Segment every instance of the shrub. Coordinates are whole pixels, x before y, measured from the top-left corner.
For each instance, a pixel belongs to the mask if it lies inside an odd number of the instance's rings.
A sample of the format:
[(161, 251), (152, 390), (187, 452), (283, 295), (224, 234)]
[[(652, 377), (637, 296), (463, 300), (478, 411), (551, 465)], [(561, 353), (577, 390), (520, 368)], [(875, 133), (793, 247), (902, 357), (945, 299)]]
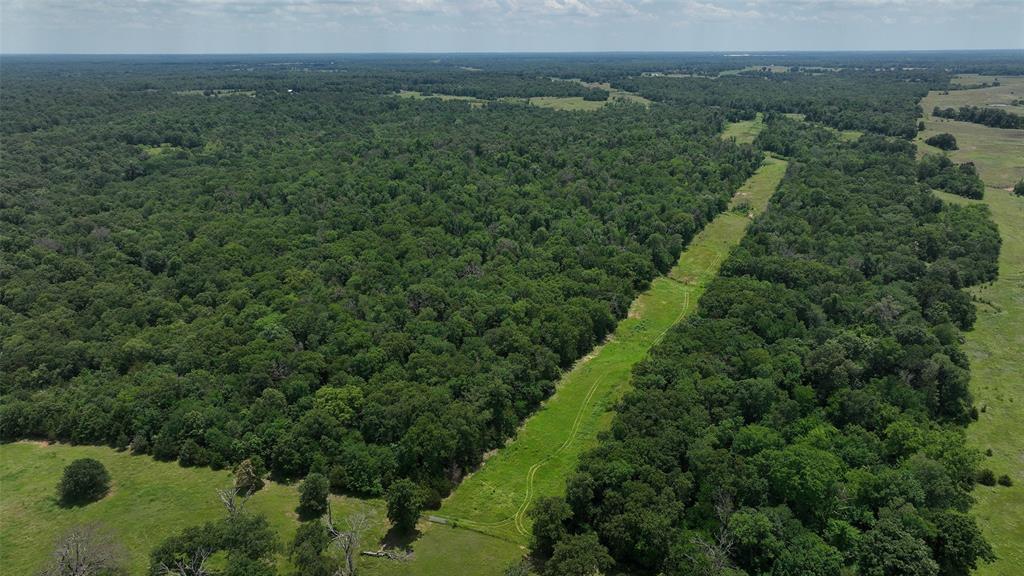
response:
[(410, 532), (414, 529), (424, 502), (423, 492), (417, 484), (408, 479), (401, 479), (391, 484), (386, 493), (387, 511), (387, 516), (397, 529), (404, 532)]
[(324, 475), (317, 473), (310, 473), (301, 484), (299, 488), (300, 496), (300, 509), (303, 514), (315, 517), (320, 517), (327, 511), (329, 491), (329, 484), (328, 480)]
[(955, 138), (952, 134), (946, 133), (940, 133), (925, 140), (925, 143), (930, 145), (947, 151), (952, 150), (957, 150), (958, 146)]
[(1002, 486), (1009, 487), (1013, 485), (1013, 482), (1009, 475), (1004, 474), (998, 477), (997, 483)]
[(1016, 183), (1013, 189), (1013, 193), (1018, 196), (1024, 196), (1024, 179), (1022, 179)]
[(994, 472), (990, 469), (985, 468), (978, 471), (976, 477), (976, 481), (980, 484), (987, 486), (994, 486), (996, 483), (996, 478)]
[(96, 460), (89, 458), (85, 458), (74, 461), (64, 469), (63, 475), (58, 487), (58, 494), (62, 503), (71, 504), (88, 503), (102, 498), (109, 490), (111, 478), (103, 464)]

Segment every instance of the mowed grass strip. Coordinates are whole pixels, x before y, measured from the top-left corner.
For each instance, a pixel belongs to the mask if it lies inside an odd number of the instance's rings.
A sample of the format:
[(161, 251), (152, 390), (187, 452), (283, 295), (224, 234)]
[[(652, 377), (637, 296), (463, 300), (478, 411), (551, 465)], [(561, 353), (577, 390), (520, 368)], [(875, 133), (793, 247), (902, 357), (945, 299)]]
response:
[[(742, 237), (751, 216), (731, 210), (720, 215), (695, 237), (668, 276), (659, 278), (634, 302), (628, 318), (621, 322), (612, 336), (563, 377), (556, 392), (533, 417), (527, 420), (514, 441), (494, 455), (475, 473), (468, 477), (444, 503), (437, 515), (448, 519), (458, 526), (494, 536), (519, 545), (528, 542), (529, 520), (525, 513), (538, 497), (563, 493), (565, 478), (573, 469), (581, 453), (594, 445), (598, 432), (607, 428), (613, 414), (609, 411), (628, 389), (631, 369), (668, 330), (692, 311), (709, 281), (714, 278), (723, 260)], [(763, 165), (736, 194), (732, 204), (745, 203), (753, 214), (762, 211), (785, 172), (787, 162), (769, 157)]]
[(720, 137), (725, 140), (735, 138), (736, 143), (741, 144), (751, 144), (759, 133), (763, 130), (764, 126), (763, 114), (758, 112), (753, 120), (735, 122), (727, 124)]
[[(58, 538), (73, 526), (97, 521), (115, 532), (126, 549), (130, 575), (147, 574), (149, 553), (161, 541), (185, 528), (223, 517), (226, 513), (216, 494), (217, 489), (230, 487), (232, 481), (230, 473), (202, 468), (184, 468), (173, 462), (158, 462), (147, 456), (134, 456), (105, 447), (20, 442), (0, 445), (0, 574), (19, 575), (37, 574), (48, 559)], [(81, 507), (63, 508), (57, 504), (56, 487), (65, 466), (76, 459), (89, 457), (102, 462), (112, 477), (112, 491), (101, 500)], [(289, 544), (299, 523), (295, 510), (298, 503), (297, 487), (268, 482), (246, 505), (246, 510), (265, 514), (283, 546)], [(371, 525), (363, 536), (366, 548), (374, 550), (388, 528), (382, 501), (332, 497), (332, 505), (336, 518), (342, 519), (349, 514), (366, 513)], [(282, 570), (291, 570), (283, 549), (277, 563)]]
[[(971, 388), (980, 417), (967, 428), (970, 444), (982, 451), (991, 450), (993, 456), (984, 458), (982, 466), (993, 470), (997, 476), (1010, 475), (1013, 487), (978, 485), (975, 490), (976, 503), (972, 510), (999, 558), (996, 562), (982, 565), (975, 573), (980, 576), (1011, 576), (1020, 574), (1024, 561), (1024, 361), (1020, 352), (1024, 349), (1024, 199), (1013, 195), (1005, 189), (1024, 176), (1024, 131), (998, 129), (962, 122), (930, 120), (926, 111), (926, 135), (939, 131), (949, 132), (956, 137), (961, 149), (950, 155), (957, 162), (974, 161), (987, 185), (984, 200), (977, 201), (939, 192), (940, 198), (951, 203), (988, 205), (1002, 237), (997, 281), (970, 289), (977, 303), (977, 320), (973, 330), (966, 334), (965, 350), (971, 362)], [(925, 101), (938, 101), (945, 97), (933, 91)]]

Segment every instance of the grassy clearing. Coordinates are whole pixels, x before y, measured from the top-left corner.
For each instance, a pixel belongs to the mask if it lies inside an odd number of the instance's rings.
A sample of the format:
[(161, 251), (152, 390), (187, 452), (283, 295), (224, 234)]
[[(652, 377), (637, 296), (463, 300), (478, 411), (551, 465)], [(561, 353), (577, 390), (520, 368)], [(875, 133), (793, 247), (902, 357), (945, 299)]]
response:
[(164, 143), (159, 145), (140, 145), (140, 149), (149, 159), (167, 153), (177, 152), (184, 149), (168, 143)]
[(642, 104), (646, 106), (652, 105), (652, 101), (634, 93), (612, 87), (610, 83), (604, 82), (585, 82), (579, 78), (568, 79), (553, 77), (551, 79), (557, 81), (563, 81), (579, 83), (589, 88), (605, 90), (609, 93), (608, 101), (621, 101)]
[[(0, 519), (0, 573), (11, 574), (35, 574), (46, 561), (57, 538), (73, 525), (89, 522), (101, 522), (119, 535), (128, 552), (131, 574), (144, 574), (148, 566), (148, 552), (162, 540), (186, 527), (221, 517), (224, 513), (215, 491), (231, 485), (230, 472), (196, 468), (183, 468), (174, 463), (158, 462), (147, 456), (134, 456), (105, 447), (20, 442), (0, 446)], [(106, 465), (112, 477), (112, 492), (101, 500), (83, 507), (63, 508), (56, 503), (55, 488), (65, 466), (76, 458), (93, 457)], [(247, 503), (247, 509), (265, 514), (283, 543), (290, 542), (298, 524), (295, 509), (299, 501), (295, 486), (269, 483)], [(363, 510), (372, 518), (371, 527), (363, 537), (367, 548), (374, 548), (387, 529), (382, 501), (332, 497), (336, 517)], [(280, 568), (288, 567), (283, 554), (279, 559)]]
[[(831, 131), (837, 135), (841, 141), (848, 142), (854, 141), (858, 139), (863, 135), (863, 131), (853, 130), (841, 130), (816, 122), (812, 122), (817, 126)], [(785, 113), (784, 116), (801, 121), (806, 121), (806, 115), (801, 113)]]
[(586, 100), (581, 97), (557, 97), (545, 96), (543, 97), (532, 97), (528, 99), (530, 105), (541, 107), (567, 111), (595, 111), (605, 106), (608, 101), (598, 101)]
[(472, 107), (476, 108), (481, 107), (489, 101), (469, 96), (461, 96), (445, 94), (435, 94), (425, 95), (418, 91), (409, 91), (403, 90), (396, 94), (400, 97), (422, 100), (429, 99), (437, 99), (445, 101), (464, 101), (469, 102)]
[(783, 66), (772, 65), (770, 66), (749, 66), (742, 68), (727, 70), (720, 72), (718, 76), (733, 76), (748, 72), (757, 72), (764, 71), (763, 68), (773, 73), (785, 73), (789, 71), (789, 67)]
[(727, 124), (720, 137), (726, 140), (734, 137), (738, 144), (751, 144), (764, 127), (764, 119), (762, 113), (757, 113), (754, 119), (745, 121), (734, 122)]
[[(960, 149), (949, 153), (952, 160), (959, 162), (974, 161), (987, 185), (1004, 189), (1011, 187), (1024, 176), (1024, 130), (998, 129), (976, 124), (931, 117), (931, 110), (935, 107), (955, 107), (981, 97), (971, 94), (985, 92), (992, 89), (973, 90), (952, 91), (947, 94), (933, 91), (923, 100), (925, 130), (919, 133), (916, 139), (919, 153), (941, 153), (938, 149), (924, 144), (924, 140), (938, 133), (947, 132), (954, 134)], [(1005, 84), (1002, 88), (1015, 84), (1019, 86), (1014, 97), (1024, 98), (1024, 77), (1006, 77), (999, 80)]]
[[(984, 201), (974, 201), (943, 193), (936, 193), (946, 201), (964, 204), (984, 203), (988, 205), (1002, 237), (998, 279), (991, 284), (975, 287), (971, 291), (977, 302), (978, 316), (974, 329), (966, 335), (965, 350), (971, 361), (972, 372), (971, 387), (980, 412), (979, 419), (968, 428), (968, 439), (981, 451), (991, 449), (993, 454), (983, 464), (998, 475), (1009, 474), (1015, 483), (1011, 488), (976, 486), (977, 503), (972, 510), (999, 557), (997, 562), (983, 566), (975, 573), (981, 576), (1009, 576), (1019, 574), (1024, 562), (1024, 405), (1024, 362), (1020, 359), (1024, 344), (1024, 198), (1015, 197), (1005, 189), (1024, 176), (1024, 131), (996, 129), (969, 123), (931, 119), (927, 111), (947, 96), (932, 92), (925, 100), (926, 130), (918, 139), (942, 131), (953, 133), (962, 149), (949, 154), (956, 162), (974, 161), (988, 187)], [(987, 88), (956, 93), (983, 92)], [(929, 147), (919, 141), (919, 150)]]
[[(211, 96), (242, 96), (255, 97), (257, 93), (253, 90), (223, 89), (215, 89), (209, 91)], [(185, 96), (202, 96), (207, 95), (207, 90), (184, 90), (175, 92), (175, 94)]]
[[(963, 106), (997, 107), (1009, 112), (1024, 115), (1024, 106), (1014, 103), (1024, 100), (1024, 77), (1016, 76), (995, 77), (991, 76), (967, 75), (962, 75), (954, 78), (952, 83), (962, 85), (970, 85), (984, 83), (992, 83), (997, 80), (1001, 85), (986, 88), (963, 90), (952, 90), (947, 93), (941, 92), (933, 92), (922, 104), (928, 114), (934, 106), (957, 108)], [(929, 100), (937, 101), (929, 105)]]
[[(609, 411), (628, 389), (631, 369), (670, 328), (693, 310), (706, 285), (717, 273), (719, 266), (730, 250), (742, 237), (749, 220), (748, 216), (730, 211), (720, 215), (693, 240), (669, 275), (655, 280), (648, 291), (637, 298), (627, 319), (623, 320), (610, 338), (563, 377), (554, 396), (524, 424), (515, 440), (485, 463), (481, 469), (466, 479), (445, 502), (438, 514), (459, 526), (509, 542), (512, 551), (527, 543), (530, 523), (525, 513), (536, 497), (560, 494), (580, 454), (594, 445), (598, 432), (607, 428), (613, 414)], [(786, 162), (770, 157), (737, 194), (732, 202), (749, 204), (751, 212), (761, 212), (785, 171)], [(443, 538), (428, 538), (429, 532), (420, 544), (448, 547)], [(452, 532), (451, 528), (442, 527), (431, 532)]]

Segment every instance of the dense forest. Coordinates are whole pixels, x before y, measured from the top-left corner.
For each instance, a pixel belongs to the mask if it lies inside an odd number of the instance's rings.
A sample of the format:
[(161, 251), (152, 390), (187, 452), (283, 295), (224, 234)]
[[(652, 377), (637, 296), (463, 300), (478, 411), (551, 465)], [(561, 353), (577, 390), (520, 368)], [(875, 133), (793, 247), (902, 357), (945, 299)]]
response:
[[(39, 437), (118, 446), (191, 465), (225, 466), (256, 456), (283, 478), (313, 471), (330, 474), (337, 490), (378, 495), (396, 477), (411, 476), (441, 495), (487, 450), (501, 444), (550, 391), (560, 371), (601, 341), (652, 277), (670, 268), (682, 247), (725, 203), (761, 160), (752, 150), (713, 138), (725, 116), (713, 109), (615, 105), (587, 116), (499, 102), (479, 111), (459, 102), (411, 101), (373, 93), (377, 81), (353, 86), (211, 97), (183, 92), (182, 78), (142, 90), (109, 76), (103, 92), (71, 82), (67, 91), (47, 91), (54, 79), (44, 74), (37, 80), (19, 76), (5, 112), (3, 236), (4, 250), (2, 387), (3, 438)], [(54, 109), (61, 117), (37, 117), (30, 132), (19, 122)]]
[[(956, 60), (938, 52), (725, 56), (708, 54), (356, 56), (3, 58), (4, 86), (0, 109), (0, 440), (33, 438), (106, 445), (192, 466), (268, 471), (276, 478), (339, 492), (435, 505), (491, 450), (502, 446), (551, 393), (560, 375), (611, 333), (641, 289), (670, 269), (688, 242), (718, 213), (769, 153), (791, 162), (781, 187), (701, 300), (696, 316), (671, 330), (634, 372), (632, 387), (599, 445), (584, 457), (561, 498), (543, 499), (532, 513), (536, 567), (552, 575), (620, 569), (639, 574), (963, 574), (993, 554), (968, 513), (979, 455), (965, 445), (962, 427), (974, 417), (961, 335), (975, 320), (974, 304), (962, 288), (993, 280), (1001, 240), (984, 207), (944, 205), (931, 188), (980, 199), (985, 189), (972, 163), (956, 164), (943, 154), (914, 158), (921, 98), (959, 73), (1024, 74), (1019, 54), (981, 52)], [(155, 567), (195, 541), (214, 540), (249, 573), (273, 573), (266, 521), (234, 517), (183, 532), (152, 552)], [(753, 119), (759, 112), (766, 125), (752, 146), (718, 137), (726, 122)], [(541, 108), (523, 97), (581, 98), (607, 104), (587, 112)], [(650, 99), (650, 107), (620, 100), (576, 80), (602, 83)], [(249, 551), (238, 530), (258, 535)], [(835, 129), (865, 133), (845, 142)], [(474, 103), (428, 96), (472, 96)]]
[[(848, 566), (863, 574), (964, 575), (992, 553), (968, 513), (979, 455), (965, 446), (962, 428), (972, 417), (967, 360), (959, 345), (959, 334), (973, 325), (974, 306), (962, 288), (994, 278), (1000, 239), (984, 208), (945, 205), (918, 183), (912, 144), (869, 135), (847, 145), (827, 131), (772, 114), (757, 144), (792, 157), (791, 166), (766, 215), (757, 220), (701, 301), (698, 315), (676, 328), (633, 373), (634, 390), (619, 408), (611, 430), (568, 482), (566, 498), (545, 500), (535, 513), (534, 549), (558, 575), (564, 562), (607, 563), (600, 552), (641, 573), (688, 574), (837, 574)], [(589, 538), (595, 555), (583, 555), (577, 544)]]

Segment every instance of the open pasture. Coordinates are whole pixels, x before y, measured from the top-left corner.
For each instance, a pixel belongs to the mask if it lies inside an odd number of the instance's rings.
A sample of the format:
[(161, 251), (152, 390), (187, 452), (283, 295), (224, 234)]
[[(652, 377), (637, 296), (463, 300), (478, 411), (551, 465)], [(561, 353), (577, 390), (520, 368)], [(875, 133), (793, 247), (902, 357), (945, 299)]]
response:
[(988, 187), (983, 201), (969, 200), (949, 194), (936, 192), (944, 201), (962, 204), (987, 204), (999, 229), (1002, 243), (999, 259), (999, 277), (992, 283), (970, 289), (977, 307), (977, 320), (973, 330), (967, 333), (964, 348), (971, 361), (971, 388), (980, 418), (968, 428), (968, 439), (980, 451), (992, 450), (992, 457), (985, 457), (982, 467), (993, 469), (996, 475), (1008, 474), (1013, 481), (1013, 487), (977, 485), (974, 493), (978, 503), (971, 509), (999, 558), (996, 562), (982, 565), (976, 573), (981, 576), (1010, 576), (1018, 573), (1024, 562), (1024, 380), (1020, 351), (1024, 349), (1024, 198), (1014, 196), (1006, 190), (1024, 176), (1024, 130), (1005, 130), (969, 123), (931, 118), (930, 111), (934, 105), (947, 106), (951, 97), (966, 101), (982, 98), (975, 94), (993, 89), (978, 89), (944, 94), (933, 92), (924, 100), (926, 130), (918, 138), (919, 151), (940, 152), (922, 143), (922, 139), (939, 132), (949, 132), (956, 137), (961, 150), (951, 152), (950, 157), (959, 162), (973, 161)]
[[(124, 545), (131, 575), (143, 574), (147, 570), (150, 550), (166, 538), (186, 528), (222, 517), (225, 513), (215, 490), (231, 487), (231, 472), (199, 468), (184, 468), (173, 462), (159, 462), (148, 456), (135, 456), (106, 447), (20, 442), (0, 445), (0, 484), (3, 494), (0, 504), (0, 572), (13, 575), (35, 574), (46, 561), (57, 539), (74, 525), (97, 522), (114, 531)], [(55, 488), (66, 465), (78, 458), (93, 458), (103, 463), (112, 477), (112, 491), (102, 499), (85, 506), (65, 508), (58, 505)], [(246, 505), (245, 509), (264, 514), (283, 545), (290, 543), (298, 524), (296, 509), (299, 499), (296, 486), (268, 482)], [(332, 506), (337, 519), (356, 512), (366, 513), (372, 522), (362, 539), (366, 548), (374, 548), (387, 529), (383, 501), (333, 496)], [(290, 566), (284, 553), (277, 559), (280, 569)]]

